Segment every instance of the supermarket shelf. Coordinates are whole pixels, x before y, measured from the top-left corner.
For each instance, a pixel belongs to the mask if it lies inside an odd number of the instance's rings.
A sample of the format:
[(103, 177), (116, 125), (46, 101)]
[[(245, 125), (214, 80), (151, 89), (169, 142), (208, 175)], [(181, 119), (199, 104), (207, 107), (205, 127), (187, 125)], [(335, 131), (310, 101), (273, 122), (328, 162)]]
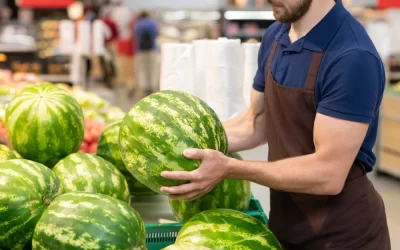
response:
[(43, 81), (54, 82), (69, 82), (70, 80), (70, 76), (68, 75), (41, 75), (39, 76)]
[(393, 79), (399, 79), (400, 81), (400, 72), (390, 72), (390, 78)]

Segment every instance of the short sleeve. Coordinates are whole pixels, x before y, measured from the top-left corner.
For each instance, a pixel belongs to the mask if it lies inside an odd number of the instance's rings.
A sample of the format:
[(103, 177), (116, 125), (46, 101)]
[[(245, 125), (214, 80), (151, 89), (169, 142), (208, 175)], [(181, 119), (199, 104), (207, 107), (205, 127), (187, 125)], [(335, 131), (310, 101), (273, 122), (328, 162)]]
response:
[(264, 92), (265, 86), (265, 47), (266, 45), (265, 44), (266, 42), (264, 38), (261, 44), (260, 49), (258, 53), (258, 68), (256, 74), (254, 78), (253, 88), (257, 91), (262, 92)]
[(375, 119), (377, 114), (377, 110), (380, 104), (385, 83), (385, 74), (381, 60), (373, 54), (365, 50), (357, 49), (345, 53), (333, 61), (327, 70), (323, 80), (319, 95), (320, 99), (318, 103), (317, 112), (325, 115), (347, 120), (371, 124)]

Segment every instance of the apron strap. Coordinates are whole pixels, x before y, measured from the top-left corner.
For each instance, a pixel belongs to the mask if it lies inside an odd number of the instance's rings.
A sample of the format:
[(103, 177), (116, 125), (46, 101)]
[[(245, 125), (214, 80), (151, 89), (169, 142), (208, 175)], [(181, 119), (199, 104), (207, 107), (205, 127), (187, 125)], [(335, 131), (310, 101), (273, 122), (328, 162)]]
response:
[(277, 50), (278, 43), (277, 40), (274, 44), (270, 53), (267, 65), (267, 69), (270, 70), (272, 64), (272, 60), (273, 61), (276, 50)]
[(315, 91), (314, 90), (316, 82), (317, 76), (319, 69), (325, 50), (321, 53), (319, 52), (315, 52), (313, 55), (311, 63), (307, 77), (304, 89)]

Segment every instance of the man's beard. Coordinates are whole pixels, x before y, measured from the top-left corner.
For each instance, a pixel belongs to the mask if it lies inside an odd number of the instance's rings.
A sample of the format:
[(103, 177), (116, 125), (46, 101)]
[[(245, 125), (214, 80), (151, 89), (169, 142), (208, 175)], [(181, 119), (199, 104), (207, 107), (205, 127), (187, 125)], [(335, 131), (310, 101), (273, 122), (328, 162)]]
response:
[(268, 1), (271, 5), (275, 4), (280, 6), (274, 7), (273, 6), (274, 12), (274, 16), (276, 20), (282, 23), (293, 23), (297, 21), (305, 15), (308, 11), (311, 5), (312, 1), (313, 0), (293, 0), (296, 2), (294, 6), (291, 6), (289, 10), (285, 5), (282, 4), (280, 0), (268, 0)]

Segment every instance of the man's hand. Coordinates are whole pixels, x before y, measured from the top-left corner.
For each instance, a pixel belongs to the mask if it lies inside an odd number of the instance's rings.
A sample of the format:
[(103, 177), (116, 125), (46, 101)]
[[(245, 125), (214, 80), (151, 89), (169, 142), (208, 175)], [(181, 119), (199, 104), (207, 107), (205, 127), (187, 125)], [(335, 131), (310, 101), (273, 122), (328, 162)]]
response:
[(199, 168), (190, 172), (181, 171), (167, 172), (163, 172), (162, 175), (164, 178), (178, 180), (190, 181), (190, 183), (174, 187), (162, 187), (161, 191), (165, 193), (169, 193), (171, 199), (182, 200), (194, 200), (199, 198), (209, 192), (219, 183), (225, 179), (227, 164), (229, 158), (219, 151), (211, 150), (189, 149), (184, 151), (184, 156), (190, 159), (201, 160), (202, 162)]

